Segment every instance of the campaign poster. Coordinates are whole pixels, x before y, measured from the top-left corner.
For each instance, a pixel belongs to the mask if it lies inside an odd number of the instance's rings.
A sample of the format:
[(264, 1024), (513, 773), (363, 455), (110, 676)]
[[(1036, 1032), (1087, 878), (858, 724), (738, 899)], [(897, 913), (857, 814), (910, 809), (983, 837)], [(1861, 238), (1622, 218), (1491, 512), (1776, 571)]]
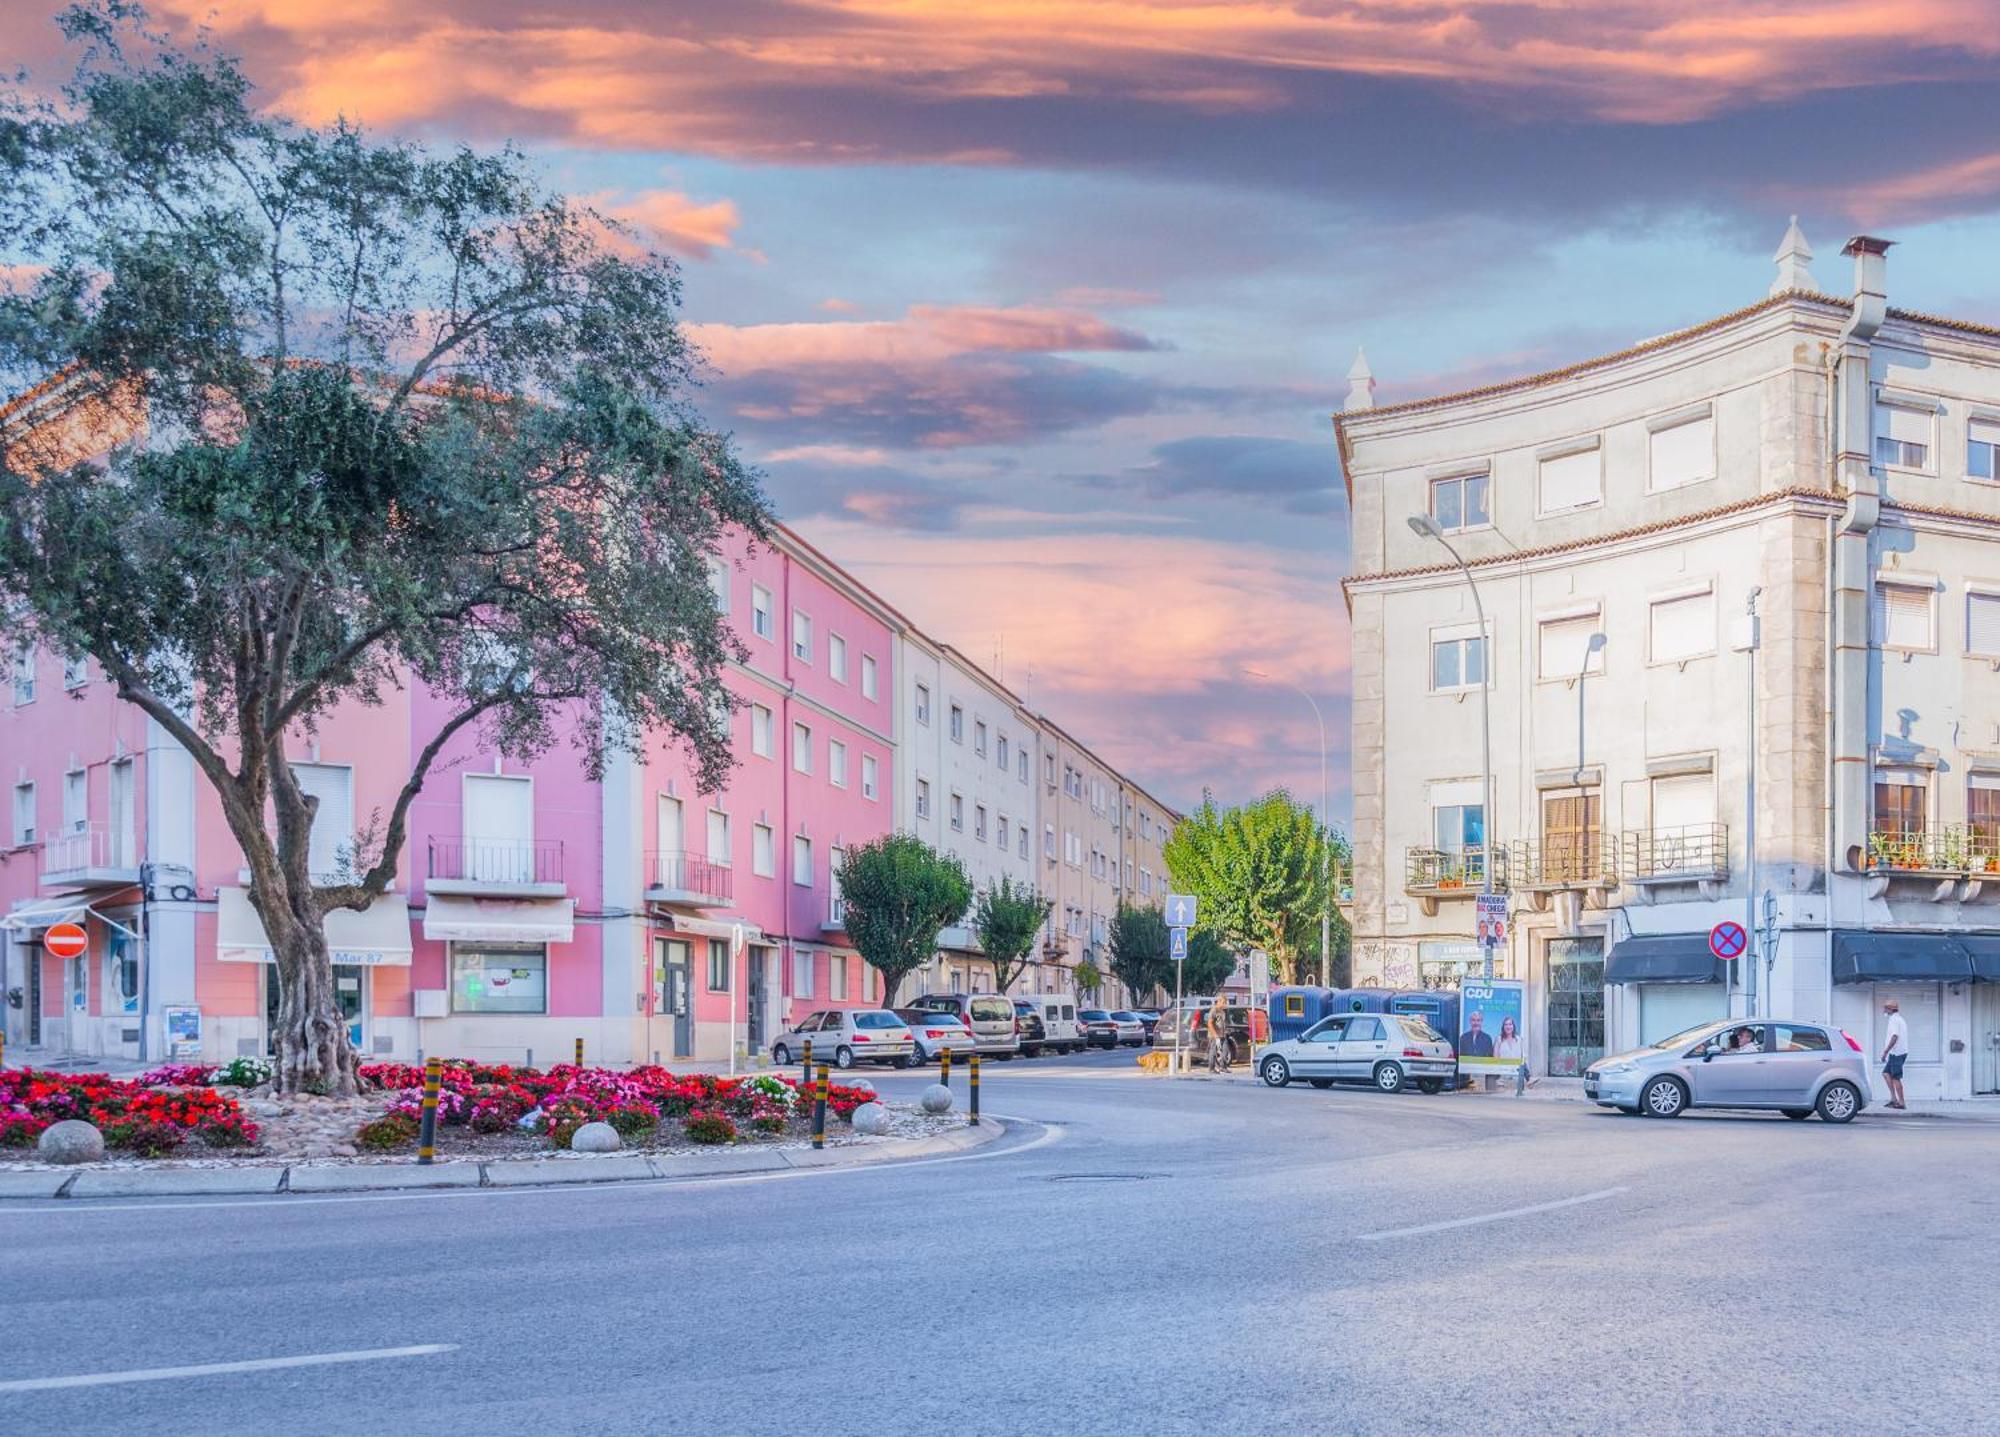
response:
[(166, 1006), (163, 1011), (169, 1058), (195, 1058), (200, 1056), (202, 1044), (201, 1027), (201, 1009), (196, 1006)]
[(1524, 1026), (1525, 984), (1518, 980), (1468, 978), (1460, 985), (1460, 1031), (1452, 1037), (1461, 1070), (1511, 1073), (1520, 1067), (1527, 1053)]

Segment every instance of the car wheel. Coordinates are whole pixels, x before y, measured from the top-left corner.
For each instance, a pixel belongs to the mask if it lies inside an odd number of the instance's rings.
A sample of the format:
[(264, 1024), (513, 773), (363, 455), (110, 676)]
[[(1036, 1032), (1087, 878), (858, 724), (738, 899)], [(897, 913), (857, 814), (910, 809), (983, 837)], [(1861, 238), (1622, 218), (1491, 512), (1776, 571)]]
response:
[(1442, 1091), (1444, 1085), (1443, 1080), (1432, 1078), (1430, 1079), (1420, 1079), (1417, 1084), (1419, 1091), (1426, 1095), (1434, 1095)]
[(1280, 1088), (1287, 1086), (1291, 1079), (1289, 1067), (1284, 1058), (1280, 1056), (1271, 1056), (1262, 1063), (1260, 1071), (1263, 1080), (1269, 1087)]
[(1312, 1078), (1308, 1080), (1313, 1088), (1321, 1090), (1330, 1089), (1333, 1085), (1333, 1080), (1329, 1078)]
[(836, 1049), (834, 1057), (834, 1065), (838, 1068), (844, 1070), (850, 1069), (854, 1066), (855, 1058), (852, 1049), (846, 1046), (842, 1046)]
[(1381, 1092), (1392, 1094), (1402, 1091), (1405, 1085), (1405, 1074), (1403, 1069), (1398, 1063), (1386, 1062), (1377, 1066), (1374, 1073), (1374, 1083)]
[(1673, 1118), (1682, 1114), (1688, 1104), (1688, 1092), (1679, 1080), (1671, 1077), (1661, 1077), (1650, 1082), (1642, 1091), (1640, 1110), (1652, 1118)]
[(1821, 1119), (1828, 1123), (1843, 1124), (1851, 1120), (1861, 1108), (1861, 1096), (1853, 1085), (1843, 1081), (1828, 1084), (1821, 1092), (1815, 1106)]
[(907, 1070), (918, 1066), (922, 1060), (916, 1053), (912, 1052), (901, 1057), (896, 1064), (899, 1069)]
[(772, 1056), (774, 1064), (781, 1067), (790, 1065), (791, 1059), (790, 1048), (780, 1043), (772, 1049)]
[(1802, 1121), (1810, 1118), (1813, 1114), (1813, 1108), (1788, 1108), (1783, 1110), (1783, 1115), (1788, 1119), (1795, 1121)]

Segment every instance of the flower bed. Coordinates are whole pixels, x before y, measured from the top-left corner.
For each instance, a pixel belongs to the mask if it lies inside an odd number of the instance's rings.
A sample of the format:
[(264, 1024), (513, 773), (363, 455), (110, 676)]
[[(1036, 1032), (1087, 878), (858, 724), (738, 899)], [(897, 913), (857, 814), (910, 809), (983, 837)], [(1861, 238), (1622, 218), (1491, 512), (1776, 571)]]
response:
[[(82, 1119), (102, 1129), (107, 1146), (145, 1156), (162, 1156), (192, 1139), (214, 1149), (245, 1149), (256, 1145), (260, 1128), (245, 1115), (236, 1099), (204, 1086), (167, 1086), (186, 1077), (185, 1069), (156, 1070), (135, 1081), (114, 1080), (103, 1074), (56, 1073), (24, 1069), (0, 1069), (0, 1147), (32, 1148), (42, 1131), (59, 1120)], [(159, 1083), (149, 1082), (163, 1072), (170, 1075)]]

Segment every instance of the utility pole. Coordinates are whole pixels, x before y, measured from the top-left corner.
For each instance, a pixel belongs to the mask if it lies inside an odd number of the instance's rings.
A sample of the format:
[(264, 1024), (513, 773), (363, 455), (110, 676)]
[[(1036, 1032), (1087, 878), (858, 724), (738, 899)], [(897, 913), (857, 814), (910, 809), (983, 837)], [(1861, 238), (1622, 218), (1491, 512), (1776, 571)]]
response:
[[(1747, 706), (1748, 740), (1746, 747), (1745, 819), (1745, 936), (1758, 932), (1756, 824), (1758, 751), (1756, 664), (1761, 635), (1757, 606), (1762, 586), (1751, 587), (1746, 604), (1746, 625), (1743, 646), (1747, 659)], [(1744, 972), (1746, 1016), (1756, 1016), (1761, 1010), (1768, 1015), (1769, 997), (1759, 990), (1756, 957), (1746, 941)]]

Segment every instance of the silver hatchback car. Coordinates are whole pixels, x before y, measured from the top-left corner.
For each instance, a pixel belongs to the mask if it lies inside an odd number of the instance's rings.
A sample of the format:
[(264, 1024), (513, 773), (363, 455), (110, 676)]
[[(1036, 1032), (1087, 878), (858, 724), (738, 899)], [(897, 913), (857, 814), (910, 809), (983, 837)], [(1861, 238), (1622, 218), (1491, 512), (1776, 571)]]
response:
[(1691, 1107), (1775, 1110), (1794, 1120), (1804, 1120), (1816, 1113), (1829, 1123), (1847, 1123), (1867, 1105), (1869, 1090), (1865, 1054), (1859, 1042), (1845, 1031), (1819, 1023), (1737, 1018), (1710, 1022), (1660, 1040), (1649, 1046), (1594, 1062), (1584, 1074), (1584, 1095), (1601, 1105), (1661, 1118), (1676, 1117)]

